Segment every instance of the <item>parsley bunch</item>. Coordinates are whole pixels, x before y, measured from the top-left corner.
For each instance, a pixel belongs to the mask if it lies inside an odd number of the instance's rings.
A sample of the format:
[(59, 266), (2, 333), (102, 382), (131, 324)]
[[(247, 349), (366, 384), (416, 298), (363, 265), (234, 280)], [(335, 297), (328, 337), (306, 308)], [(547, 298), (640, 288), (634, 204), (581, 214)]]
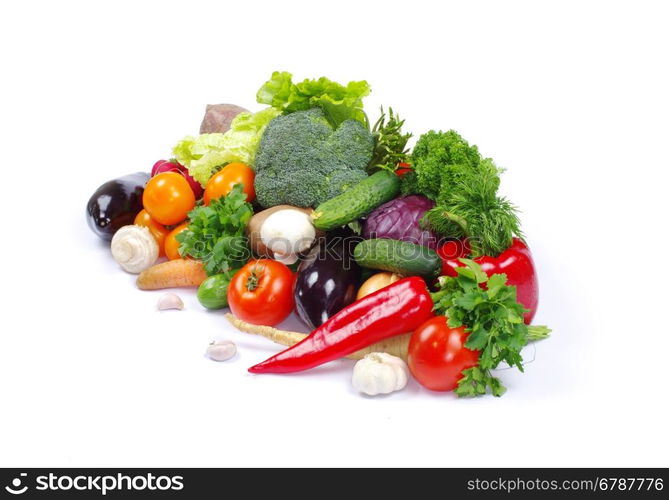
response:
[(180, 243), (179, 252), (183, 257), (189, 256), (204, 263), (205, 269), (208, 275), (227, 273), (244, 265), (250, 256), (249, 244), (245, 234), (245, 228), (253, 214), (253, 209), (247, 201), (241, 184), (237, 184), (227, 196), (212, 200), (208, 206), (198, 206), (189, 213), (188, 229), (178, 234), (175, 239)]
[(470, 259), (459, 259), (465, 265), (456, 269), (457, 277), (442, 276), (439, 280), (439, 290), (433, 296), (435, 313), (445, 315), (448, 319), (448, 326), (452, 328), (463, 326), (469, 334), (465, 345), (468, 349), (481, 351), (478, 366), (464, 370), (463, 375), (455, 391), (458, 396), (475, 396), (485, 394), (489, 388), (493, 396), (501, 396), (506, 390), (499, 379), (492, 376), (491, 371), (503, 361), (512, 367), (516, 366), (520, 371), (524, 371), (521, 350), (531, 340), (538, 340), (547, 337), (550, 331), (546, 326), (528, 326), (524, 324), (523, 315), (527, 310), (516, 300), (516, 287), (507, 285), (507, 276), (503, 274), (494, 274), (488, 278), (480, 265)]

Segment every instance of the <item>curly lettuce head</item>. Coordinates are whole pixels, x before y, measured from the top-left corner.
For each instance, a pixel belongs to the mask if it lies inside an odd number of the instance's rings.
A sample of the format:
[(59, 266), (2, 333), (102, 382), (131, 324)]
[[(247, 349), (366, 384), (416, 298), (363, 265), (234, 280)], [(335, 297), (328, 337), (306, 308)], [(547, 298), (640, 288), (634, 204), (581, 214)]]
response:
[(253, 167), (257, 149), (266, 126), (274, 118), (281, 114), (280, 110), (270, 107), (256, 113), (241, 113), (233, 119), (230, 130), (223, 134), (219, 133), (203, 134), (196, 137), (187, 136), (173, 147), (173, 154), (177, 161), (188, 169), (191, 176), (204, 187), (216, 168), (224, 164), (232, 162), (240, 162)]
[(322, 109), (325, 117), (330, 123), (335, 128), (348, 119), (354, 119), (368, 127), (369, 125), (367, 117), (363, 110), (362, 99), (370, 94), (370, 85), (365, 81), (353, 81), (343, 85), (323, 77), (316, 79), (307, 79), (298, 83), (293, 83), (291, 73), (275, 71), (271, 77), (258, 91), (256, 96), (258, 103), (270, 105), (286, 114), (298, 111), (303, 111), (317, 107)]

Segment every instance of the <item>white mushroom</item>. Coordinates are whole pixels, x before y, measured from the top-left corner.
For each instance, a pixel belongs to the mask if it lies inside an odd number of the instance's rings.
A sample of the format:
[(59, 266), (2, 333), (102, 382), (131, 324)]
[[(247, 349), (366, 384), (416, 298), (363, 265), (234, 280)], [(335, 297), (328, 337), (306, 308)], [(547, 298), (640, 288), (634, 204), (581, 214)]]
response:
[(386, 353), (378, 352), (367, 354), (367, 355), (356, 363), (353, 372), (352, 382), (355, 389), (362, 393), (372, 396), (380, 394), (386, 394), (403, 389), (406, 386), (408, 378), (408, 368), (405, 362), (399, 358)]
[(161, 296), (158, 301), (157, 306), (159, 310), (163, 310), (174, 309), (181, 310), (184, 308), (184, 304), (181, 298), (177, 294), (173, 293), (166, 293)]
[(303, 211), (295, 209), (285, 209), (274, 212), (265, 219), (260, 229), (260, 237), (263, 244), (273, 252), (274, 259), (289, 265), (297, 261), (297, 255), (311, 247), (316, 237), (316, 231), (312, 224), (309, 216)]
[(121, 228), (116, 232), (111, 242), (111, 251), (114, 258), (126, 272), (137, 274), (152, 266), (158, 258), (159, 252), (159, 247), (148, 228), (136, 225), (128, 225)]
[(236, 346), (232, 341), (226, 340), (219, 341), (213, 342), (209, 345), (207, 349), (206, 354), (209, 358), (215, 361), (225, 361), (235, 356), (237, 351)]

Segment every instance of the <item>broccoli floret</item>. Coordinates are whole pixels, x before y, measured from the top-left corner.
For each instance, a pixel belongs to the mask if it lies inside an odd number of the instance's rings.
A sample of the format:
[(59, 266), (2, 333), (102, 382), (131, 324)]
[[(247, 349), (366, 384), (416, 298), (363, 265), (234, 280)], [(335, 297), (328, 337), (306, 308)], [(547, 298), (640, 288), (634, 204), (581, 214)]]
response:
[(366, 177), (366, 168), (371, 159), (374, 144), (372, 134), (357, 120), (347, 120), (334, 130), (319, 107), (305, 111), (299, 111), (273, 119), (264, 132), (255, 160), (255, 190), (258, 203), (264, 207), (286, 204), (303, 207), (314, 207), (340, 194), (353, 185)]

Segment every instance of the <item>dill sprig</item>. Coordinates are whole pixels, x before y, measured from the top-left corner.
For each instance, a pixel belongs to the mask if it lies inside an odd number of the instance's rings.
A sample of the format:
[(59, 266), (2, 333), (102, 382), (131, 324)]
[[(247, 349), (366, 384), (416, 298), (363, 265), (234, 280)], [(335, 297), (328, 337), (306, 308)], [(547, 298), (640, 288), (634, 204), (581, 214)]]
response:
[(436, 201), (437, 205), (425, 215), (426, 222), (435, 232), (454, 237), (467, 238), (474, 258), (481, 255), (497, 256), (512, 244), (513, 236), (522, 237), (517, 209), (507, 198), (496, 195), (499, 187), (501, 170), (489, 159), (482, 159), (477, 169), (459, 169), (457, 177), (449, 179), (452, 183), (449, 187), (443, 186)]

